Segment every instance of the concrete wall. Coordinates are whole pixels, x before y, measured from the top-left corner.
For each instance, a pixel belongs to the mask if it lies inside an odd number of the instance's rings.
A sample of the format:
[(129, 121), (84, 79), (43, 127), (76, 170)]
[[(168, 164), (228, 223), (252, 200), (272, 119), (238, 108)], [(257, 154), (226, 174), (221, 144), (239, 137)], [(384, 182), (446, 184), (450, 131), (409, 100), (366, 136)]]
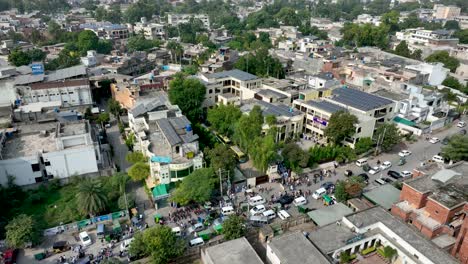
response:
[(8, 182), (8, 176), (14, 176), (15, 178), (14, 183), (20, 186), (32, 184), (36, 183), (35, 178), (38, 177), (42, 177), (41, 171), (33, 172), (31, 165), (38, 163), (38, 158), (35, 156), (31, 156), (29, 157), (25, 157), (14, 159), (0, 160), (0, 184), (5, 187)]
[(463, 209), (463, 204), (451, 210), (430, 199), (429, 199), (426, 205), (426, 211), (430, 216), (432, 218), (438, 222), (442, 224), (445, 224), (451, 222), (452, 218), (459, 212)]
[(427, 201), (427, 197), (431, 194), (429, 193), (425, 193), (425, 194), (418, 192), (407, 185), (403, 185), (402, 192), (401, 190), (400, 197), (400, 201), (404, 201), (405, 200), (409, 202), (409, 204), (413, 206), (418, 209), (423, 207), (426, 206)]
[(268, 260), (271, 264), (281, 264), (281, 262), (280, 260), (273, 251), (269, 244), (267, 244), (266, 255), (266, 256)]

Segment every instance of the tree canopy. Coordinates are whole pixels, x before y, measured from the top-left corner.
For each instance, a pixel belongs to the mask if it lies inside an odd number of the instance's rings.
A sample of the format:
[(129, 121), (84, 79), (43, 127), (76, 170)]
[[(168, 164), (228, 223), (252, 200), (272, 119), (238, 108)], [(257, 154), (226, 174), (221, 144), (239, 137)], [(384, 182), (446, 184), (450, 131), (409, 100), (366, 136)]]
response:
[(246, 234), (245, 222), (244, 218), (241, 217), (237, 215), (232, 215), (224, 221), (222, 225), (223, 225), (223, 234), (225, 239), (227, 240), (231, 240), (236, 239), (242, 237)]
[(150, 174), (150, 166), (145, 162), (137, 162), (131, 166), (128, 171), (128, 174), (133, 181), (140, 181), (146, 179)]
[(34, 243), (38, 241), (39, 235), (36, 224), (32, 217), (24, 214), (21, 214), (11, 220), (5, 227), (6, 231), (6, 241), (8, 246), (14, 248), (24, 248), (27, 243)]
[(170, 88), (168, 92), (170, 102), (173, 104), (178, 105), (182, 111), (187, 117), (191, 122), (197, 122), (200, 118), (202, 114), (202, 104), (205, 98), (206, 91), (206, 87), (198, 80), (194, 78), (187, 78), (181, 74), (178, 74), (170, 83)]
[(443, 63), (446, 68), (450, 69), (451, 72), (455, 72), (458, 67), (460, 64), (459, 60), (454, 57), (450, 56), (448, 52), (446, 51), (435, 51), (435, 52), (428, 56), (425, 60), (427, 62), (439, 62)]
[(388, 151), (392, 150), (393, 147), (401, 142), (401, 136), (399, 132), (397, 127), (393, 124), (387, 123), (380, 125), (377, 129), (374, 135), (374, 138), (378, 143), (379, 148), (384, 151)]
[(127, 153), (126, 158), (125, 156), (126, 161), (132, 164), (134, 164), (140, 162), (146, 162), (147, 160), (147, 159), (144, 154), (140, 151), (133, 151), (135, 152), (131, 152)]
[(227, 146), (223, 144), (218, 144), (212, 149), (205, 149), (205, 152), (210, 163), (210, 167), (212, 167), (213, 168), (216, 173), (220, 170), (233, 172), (236, 165), (236, 160), (233, 151)]
[(453, 161), (468, 161), (468, 136), (464, 135), (455, 135), (450, 138), (448, 145), (442, 148), (442, 156)]
[(130, 245), (129, 252), (131, 255), (140, 257), (151, 256), (152, 263), (161, 264), (169, 263), (171, 259), (182, 255), (185, 249), (185, 242), (177, 237), (172, 231), (170, 227), (163, 225), (157, 225), (135, 234), (134, 239)]
[(143, 34), (138, 34), (134, 36), (131, 36), (128, 40), (127, 44), (127, 48), (129, 52), (140, 51), (147, 51), (155, 47), (159, 47), (160, 45), (161, 44), (159, 40), (149, 40), (145, 38)]
[(78, 184), (76, 197), (78, 201), (78, 207), (81, 212), (91, 216), (95, 216), (99, 213), (103, 212), (106, 208), (107, 204), (107, 199), (106, 195), (103, 191), (102, 183), (98, 180), (88, 179), (90, 178), (85, 178)]
[(221, 134), (231, 136), (234, 132), (235, 126), (238, 121), (242, 115), (242, 113), (239, 108), (233, 105), (220, 105), (210, 109), (208, 109), (207, 120), (216, 131)]
[(254, 106), (248, 115), (243, 115), (239, 120), (235, 128), (233, 139), (239, 146), (249, 154), (252, 150), (254, 143), (255, 138), (261, 135), (263, 120), (262, 109), (258, 106)]
[(309, 154), (305, 151), (300, 148), (296, 143), (292, 142), (285, 145), (281, 152), (281, 156), (284, 158), (285, 164), (286, 166), (290, 168), (294, 171), (296, 172), (300, 172), (303, 168), (307, 167), (309, 160)]
[(357, 117), (347, 112), (339, 111), (332, 114), (328, 124), (324, 131), (324, 135), (331, 140), (334, 144), (340, 144), (345, 138), (350, 137), (355, 134), (356, 129), (355, 125), (358, 121)]
[(8, 61), (12, 63), (13, 65), (17, 66), (28, 65), (33, 62), (39, 62), (43, 61), (46, 57), (46, 53), (41, 50), (37, 49), (35, 49), (27, 51), (23, 51), (19, 49), (14, 49), (8, 56)]
[(217, 176), (212, 168), (204, 168), (193, 171), (190, 175), (186, 176), (182, 182), (171, 195), (171, 200), (182, 205), (185, 205), (193, 201), (198, 203), (202, 203), (210, 199), (213, 191), (218, 180)]
[(389, 27), (384, 24), (379, 26), (375, 26), (371, 24), (364, 24), (346, 23), (341, 30), (343, 34), (342, 41), (352, 46), (362, 47), (365, 46), (376, 46), (382, 49), (387, 49), (389, 41), (388, 35), (389, 31)]
[(263, 48), (251, 53), (250, 53), (239, 58), (239, 59), (234, 65), (235, 68), (258, 76), (263, 77), (269, 76), (281, 79), (285, 78), (285, 72), (282, 64), (278, 59), (273, 57), (269, 54), (267, 49)]

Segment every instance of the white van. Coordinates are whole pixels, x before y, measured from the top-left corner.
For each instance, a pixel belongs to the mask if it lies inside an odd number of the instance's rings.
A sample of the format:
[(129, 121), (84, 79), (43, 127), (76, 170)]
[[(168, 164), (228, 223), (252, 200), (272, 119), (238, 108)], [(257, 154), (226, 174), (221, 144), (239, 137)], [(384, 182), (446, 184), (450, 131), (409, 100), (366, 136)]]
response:
[(121, 242), (120, 249), (121, 251), (125, 251), (128, 250), (129, 247), (131, 243), (134, 239), (135, 238), (131, 238), (129, 239), (125, 239), (125, 240)]
[(190, 246), (192, 247), (201, 246), (199, 245), (204, 245), (204, 240), (202, 238), (198, 237), (199, 238), (196, 238), (190, 241)]
[(79, 237), (81, 242), (84, 247), (86, 247), (92, 244), (92, 241), (90, 237), (86, 231), (82, 231), (84, 232), (79, 233)]
[(231, 215), (235, 213), (235, 212), (234, 208), (230, 206), (225, 206), (227, 207), (222, 207), (221, 209), (221, 213), (224, 215)]
[(181, 234), (181, 228), (179, 227), (174, 227), (173, 226), (172, 231), (176, 236), (181, 236), (182, 232)]
[(265, 199), (262, 197), (258, 195), (257, 196), (251, 197), (249, 200), (249, 204), (250, 206), (254, 206), (258, 205), (263, 204), (265, 203)]
[(367, 158), (363, 158), (358, 160), (357, 160), (355, 164), (360, 167), (364, 166), (364, 165), (368, 164), (368, 162)]
[(284, 210), (280, 210), (278, 213), (279, 218), (283, 220), (287, 220), (285, 219), (290, 218), (290, 214), (286, 211)]
[(305, 197), (301, 196), (299, 197), (295, 199), (294, 199), (293, 203), (296, 207), (297, 206), (303, 205), (307, 203), (307, 199), (306, 201)]
[(326, 194), (326, 189), (322, 187), (322, 188), (317, 189), (312, 195), (313, 198), (317, 200), (322, 197), (322, 196)]
[(276, 216), (275, 212), (272, 210), (268, 210), (262, 213), (262, 214), (270, 220), (275, 218)]
[(254, 226), (262, 226), (266, 224), (268, 224), (268, 218), (264, 216), (252, 216), (249, 218), (249, 222)]

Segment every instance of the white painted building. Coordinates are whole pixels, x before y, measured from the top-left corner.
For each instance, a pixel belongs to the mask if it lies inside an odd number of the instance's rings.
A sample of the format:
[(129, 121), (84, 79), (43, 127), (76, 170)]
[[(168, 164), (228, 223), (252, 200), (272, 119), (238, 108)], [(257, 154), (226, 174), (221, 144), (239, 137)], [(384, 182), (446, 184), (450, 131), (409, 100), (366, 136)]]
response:
[(76, 79), (74, 80), (67, 80), (59, 82), (54, 82), (34, 83), (28, 86), (17, 86), (19, 97), (26, 103), (44, 102), (61, 101), (63, 106), (71, 106), (88, 105), (92, 104), (92, 94), (88, 79)]
[(14, 177), (14, 183), (20, 186), (33, 184), (53, 179), (63, 179), (73, 176), (90, 174), (98, 172), (98, 163), (101, 163), (101, 156), (98, 145), (93, 140), (91, 134), (91, 128), (87, 120), (67, 123), (42, 123), (18, 127), (14, 129), (6, 129), (0, 132), (1, 147), (0, 174), (0, 184), (5, 185), (8, 181), (9, 176)]
[(458, 16), (459, 16), (461, 12), (461, 8), (460, 7), (451, 5), (447, 6), (440, 4), (435, 4), (433, 8), (435, 10), (434, 11), (433, 15), (435, 19), (439, 19), (452, 20)]
[(146, 39), (151, 40), (164, 38), (165, 33), (164, 29), (164, 25), (155, 23), (147, 23), (144, 19), (144, 21), (136, 23), (134, 27), (133, 28), (135, 34), (140, 34), (140, 33), (144, 35)]
[(406, 69), (414, 71), (421, 74), (429, 76), (428, 77), (428, 84), (436, 86), (442, 84), (442, 83), (445, 79), (450, 71), (449, 69), (445, 68), (444, 68), (442, 63), (421, 63), (419, 64), (413, 65), (409, 65), (405, 67)]
[(168, 24), (172, 26), (176, 26), (183, 23), (189, 23), (191, 18), (200, 20), (203, 24), (205, 28), (209, 29), (210, 27), (210, 23), (209, 16), (205, 14), (180, 14), (170, 13), (166, 15), (168, 19)]

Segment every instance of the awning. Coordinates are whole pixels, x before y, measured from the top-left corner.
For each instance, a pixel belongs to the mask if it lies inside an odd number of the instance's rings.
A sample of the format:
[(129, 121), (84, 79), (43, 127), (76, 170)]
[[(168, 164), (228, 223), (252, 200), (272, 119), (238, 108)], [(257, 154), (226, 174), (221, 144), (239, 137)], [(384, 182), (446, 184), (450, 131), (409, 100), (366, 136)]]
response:
[(156, 200), (160, 200), (168, 197), (169, 195), (167, 189), (167, 185), (165, 184), (160, 184), (155, 187), (154, 187), (152, 191), (153, 195), (153, 199)]
[(332, 200), (332, 198), (327, 195), (326, 195), (322, 196), (322, 197), (326, 203), (330, 203)]
[(409, 126), (413, 127), (417, 125), (414, 122), (407, 119), (396, 116), (397, 117), (394, 117), (393, 121)]

